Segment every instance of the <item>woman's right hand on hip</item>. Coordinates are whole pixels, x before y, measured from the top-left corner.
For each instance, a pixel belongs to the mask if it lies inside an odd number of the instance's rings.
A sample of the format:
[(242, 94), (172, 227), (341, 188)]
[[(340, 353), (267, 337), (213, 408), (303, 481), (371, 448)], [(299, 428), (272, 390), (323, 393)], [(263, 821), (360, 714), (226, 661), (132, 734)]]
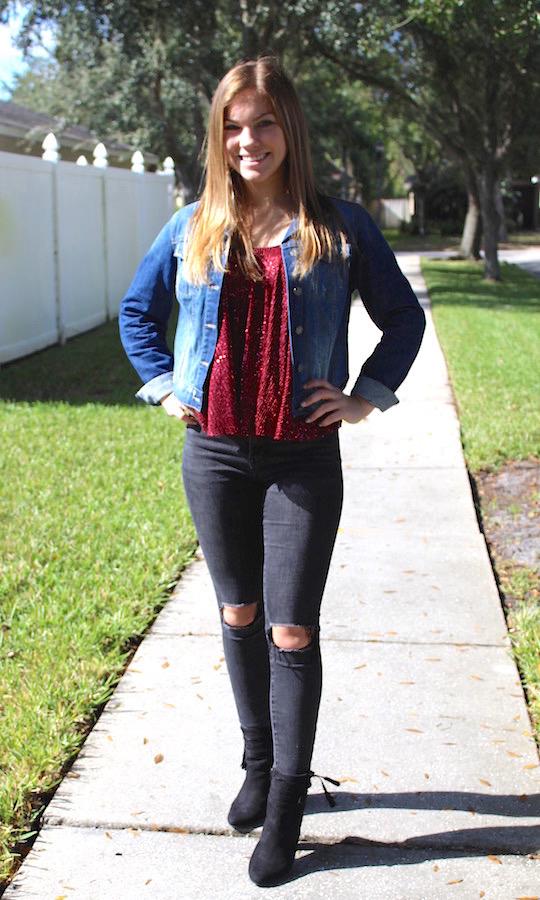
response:
[(161, 399), (161, 405), (169, 416), (175, 417), (189, 424), (198, 424), (198, 419), (190, 412), (190, 408), (181, 403), (175, 395), (174, 393), (170, 393)]

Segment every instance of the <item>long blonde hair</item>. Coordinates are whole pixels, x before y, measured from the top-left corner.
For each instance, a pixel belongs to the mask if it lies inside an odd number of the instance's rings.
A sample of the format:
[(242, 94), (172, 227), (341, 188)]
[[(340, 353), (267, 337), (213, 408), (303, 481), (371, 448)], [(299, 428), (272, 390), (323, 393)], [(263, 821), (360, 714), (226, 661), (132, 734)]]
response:
[(207, 280), (209, 262), (216, 269), (223, 271), (222, 254), (234, 247), (241, 270), (250, 278), (260, 281), (261, 275), (253, 250), (249, 228), (249, 197), (242, 178), (228, 166), (224, 151), (224, 120), (225, 110), (237, 94), (246, 89), (255, 89), (269, 99), (286, 140), (285, 179), (294, 209), (298, 211), (298, 226), (296, 234), (300, 244), (293, 275), (304, 277), (320, 257), (331, 259), (346, 255), (347, 235), (339, 214), (330, 200), (318, 191), (315, 185), (306, 120), (294, 86), (275, 57), (263, 56), (258, 58), (240, 61), (222, 78), (213, 96), (206, 138), (205, 186), (196, 210), (191, 220), (184, 262), (184, 274), (189, 281), (200, 284)]

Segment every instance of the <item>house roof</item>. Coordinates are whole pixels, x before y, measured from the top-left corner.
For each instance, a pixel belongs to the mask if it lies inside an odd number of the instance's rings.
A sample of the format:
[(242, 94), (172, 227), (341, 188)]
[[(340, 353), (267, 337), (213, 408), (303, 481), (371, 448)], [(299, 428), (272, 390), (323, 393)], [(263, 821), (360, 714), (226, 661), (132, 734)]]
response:
[[(74, 152), (92, 152), (98, 142), (103, 141), (110, 156), (127, 162), (136, 148), (127, 144), (100, 136), (81, 126), (70, 124), (65, 118), (52, 116), (32, 110), (27, 107), (8, 101), (0, 101), (0, 135), (25, 141), (29, 144), (41, 144), (45, 136), (53, 131), (60, 145), (60, 153), (63, 146)], [(156, 165), (160, 159), (154, 154), (144, 151), (145, 162)]]

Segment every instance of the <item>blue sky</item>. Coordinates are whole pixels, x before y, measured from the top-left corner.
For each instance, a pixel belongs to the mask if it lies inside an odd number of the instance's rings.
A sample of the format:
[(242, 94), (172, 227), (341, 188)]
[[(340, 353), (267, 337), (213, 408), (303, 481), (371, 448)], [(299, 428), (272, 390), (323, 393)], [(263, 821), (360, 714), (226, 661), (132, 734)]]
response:
[[(23, 16), (21, 6), (15, 16), (11, 17), (8, 25), (0, 25), (0, 99), (9, 99), (9, 89), (12, 85), (14, 76), (28, 67), (23, 60), (22, 53), (14, 46), (13, 39), (19, 31)], [(53, 33), (47, 30), (44, 34), (44, 49), (36, 48), (33, 52), (33, 56), (48, 56), (47, 49), (51, 49), (53, 45)]]

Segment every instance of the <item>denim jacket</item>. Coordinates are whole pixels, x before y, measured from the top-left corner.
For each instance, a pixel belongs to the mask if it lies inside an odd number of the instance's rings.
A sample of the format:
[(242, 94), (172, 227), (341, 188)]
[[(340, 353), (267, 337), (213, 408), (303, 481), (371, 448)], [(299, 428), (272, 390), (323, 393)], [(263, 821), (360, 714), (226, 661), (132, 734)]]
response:
[[(298, 220), (293, 219), (280, 245), (285, 268), (290, 351), (293, 370), (292, 415), (307, 416), (320, 402), (303, 407), (299, 406), (307, 394), (302, 385), (312, 379), (325, 379), (342, 391), (349, 377), (347, 336), (352, 292), (358, 290), (369, 316), (382, 332), (382, 338), (363, 365), (350, 394), (363, 397), (383, 411), (399, 402), (394, 392), (405, 378), (419, 350), (425, 326), (425, 314), (381, 232), (362, 205), (333, 198), (351, 240), (345, 260), (319, 260), (305, 278), (297, 278), (292, 273), (299, 247), (295, 234)], [(224, 274), (211, 267), (209, 282), (199, 287), (187, 281), (183, 271), (184, 241), (187, 225), (198, 204), (193, 203), (177, 211), (159, 233), (138, 268), (130, 286), (121, 303), (119, 318), (120, 335), (125, 351), (144, 384), (135, 397), (156, 406), (171, 390), (182, 403), (200, 412), (202, 407), (206, 380), (218, 337), (218, 312)], [(173, 355), (166, 343), (166, 331), (174, 297), (180, 306)]]

